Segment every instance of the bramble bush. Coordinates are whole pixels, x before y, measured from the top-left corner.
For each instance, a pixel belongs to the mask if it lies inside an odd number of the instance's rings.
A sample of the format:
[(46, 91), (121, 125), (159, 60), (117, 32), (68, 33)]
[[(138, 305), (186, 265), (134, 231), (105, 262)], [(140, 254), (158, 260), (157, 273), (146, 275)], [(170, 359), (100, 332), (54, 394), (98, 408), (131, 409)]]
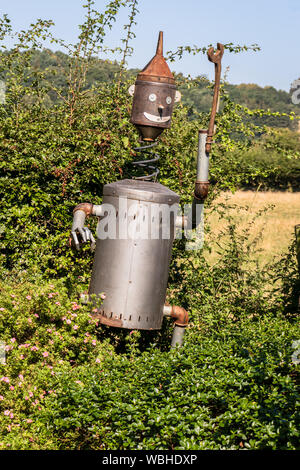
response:
[[(297, 390), (297, 367), (291, 360), (293, 352), (292, 344), (297, 334), (297, 325), (279, 314), (247, 315), (240, 313), (239, 318), (233, 318), (228, 311), (226, 322), (195, 311), (191, 316), (191, 323), (187, 331), (184, 347), (168, 352), (158, 338), (161, 333), (153, 334), (146, 347), (141, 340), (143, 334), (136, 332), (122, 332), (119, 338), (109, 339), (106, 328), (97, 326), (87, 307), (70, 300), (60, 283), (39, 286), (26, 283), (1, 290), (1, 335), (6, 345), (6, 364), (0, 366), (1, 447), (16, 449), (271, 449), (296, 449), (298, 441), (299, 397)], [(114, 345), (123, 343), (123, 350), (117, 353)], [(202, 303), (203, 312), (208, 307)]]
[[(120, 331), (101, 326), (91, 317), (91, 308), (77, 301), (82, 284), (81, 278), (74, 287), (74, 298), (70, 297), (63, 280), (26, 282), (22, 273), (15, 281), (3, 282), (0, 292), (1, 317), (0, 334), (6, 346), (6, 364), (0, 365), (0, 420), (2, 431), (1, 448), (27, 449), (296, 449), (298, 444), (299, 408), (298, 367), (295, 361), (293, 344), (299, 331), (296, 312), (298, 307), (292, 303), (293, 290), (299, 278), (293, 250), (278, 262), (262, 271), (258, 265), (248, 266), (254, 253), (249, 251), (247, 234), (238, 235), (231, 220), (230, 241), (222, 245), (224, 255), (219, 264), (209, 267), (202, 252), (184, 252), (185, 258), (174, 256), (167, 301), (179, 302), (190, 311), (190, 320), (183, 347), (169, 352), (172, 326), (166, 319), (160, 332)], [(268, 283), (279, 277), (284, 288)]]
[[(6, 100), (0, 107), (0, 218), (1, 283), (0, 288), (0, 338), (5, 347), (6, 362), (0, 365), (0, 403), (1, 449), (22, 449), (296, 449), (300, 399), (297, 393), (297, 364), (292, 361), (293, 343), (298, 335), (296, 293), (299, 283), (294, 247), (279, 261), (262, 269), (255, 260), (254, 244), (249, 241), (249, 230), (239, 235), (224, 206), (217, 207), (221, 217), (228, 218), (228, 231), (219, 237), (221, 260), (211, 267), (206, 261), (207, 242), (202, 250), (193, 252), (185, 250), (184, 240), (175, 240), (167, 299), (189, 309), (190, 321), (183, 348), (169, 352), (172, 325), (166, 319), (160, 332), (130, 332), (100, 326), (91, 316), (91, 306), (79, 303), (80, 294), (87, 289), (93, 255), (86, 245), (79, 253), (70, 250), (69, 239), (73, 206), (85, 201), (100, 204), (103, 184), (131, 176), (138, 136), (129, 119), (131, 106), (125, 69), (137, 13), (137, 0), (109, 1), (103, 14), (94, 10), (94, 1), (86, 0), (87, 19), (80, 27), (78, 43), (72, 47), (56, 40), (51, 33), (52, 22), (38, 20), (28, 31), (18, 32), (16, 45), (10, 50), (2, 48), (0, 55), (0, 74), (6, 84)], [(262, 110), (251, 111), (232, 102), (224, 92), (222, 110), (218, 117), (215, 149), (211, 161), (211, 176), (214, 183), (207, 202), (207, 209), (221, 190), (234, 190), (247, 179), (267, 178), (269, 170), (254, 162), (245, 169), (237, 161), (236, 154), (247, 150), (256, 134), (265, 130), (251, 123), (248, 117), (265, 114)], [(194, 112), (192, 121), (188, 119), (189, 109), (179, 104), (174, 113), (171, 129), (163, 134), (157, 149), (161, 154), (160, 182), (180, 194), (182, 203), (191, 202), (196, 171), (197, 130), (207, 126), (208, 114)], [(129, 7), (129, 23), (125, 29), (127, 36), (122, 39), (121, 66), (114, 82), (85, 87), (87, 71), (99, 51), (104, 52), (105, 30), (111, 28), (119, 9)], [(71, 61), (64, 70), (69, 88), (63, 90), (47, 80), (49, 70), (43, 71), (31, 65), (32, 56), (46, 38), (67, 49)], [(9, 21), (5, 15), (0, 22), (0, 39), (13, 32)], [(57, 93), (56, 104), (49, 106), (49, 93)], [(244, 48), (228, 44), (226, 49), (236, 53)], [(172, 56), (194, 49), (181, 47)], [(276, 152), (281, 153), (282, 142), (276, 141)], [(90, 227), (94, 228), (95, 220), (88, 220)]]

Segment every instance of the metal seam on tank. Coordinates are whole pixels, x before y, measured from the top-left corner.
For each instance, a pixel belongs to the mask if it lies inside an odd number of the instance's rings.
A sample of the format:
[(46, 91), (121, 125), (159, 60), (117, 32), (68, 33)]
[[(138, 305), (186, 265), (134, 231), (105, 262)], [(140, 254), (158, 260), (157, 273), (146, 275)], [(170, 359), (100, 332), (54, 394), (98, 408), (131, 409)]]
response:
[[(130, 262), (129, 275), (128, 285), (126, 291), (125, 309), (126, 317), (128, 313), (127, 311), (128, 299), (129, 295), (130, 281), (132, 276), (132, 272), (134, 253), (134, 240), (132, 240), (131, 246), (130, 250), (131, 250)], [(130, 317), (128, 321), (130, 321), (131, 320), (131, 315), (129, 315)], [(140, 204), (140, 201), (139, 202)]]

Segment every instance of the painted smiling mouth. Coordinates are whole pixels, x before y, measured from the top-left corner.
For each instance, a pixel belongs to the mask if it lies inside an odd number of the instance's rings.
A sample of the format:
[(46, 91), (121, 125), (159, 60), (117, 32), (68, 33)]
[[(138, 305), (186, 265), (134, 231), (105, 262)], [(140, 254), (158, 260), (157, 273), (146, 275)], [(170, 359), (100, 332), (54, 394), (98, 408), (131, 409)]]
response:
[(153, 122), (160, 123), (164, 123), (170, 120), (171, 116), (168, 116), (162, 117), (150, 114), (146, 112), (143, 112), (144, 116), (149, 120)]

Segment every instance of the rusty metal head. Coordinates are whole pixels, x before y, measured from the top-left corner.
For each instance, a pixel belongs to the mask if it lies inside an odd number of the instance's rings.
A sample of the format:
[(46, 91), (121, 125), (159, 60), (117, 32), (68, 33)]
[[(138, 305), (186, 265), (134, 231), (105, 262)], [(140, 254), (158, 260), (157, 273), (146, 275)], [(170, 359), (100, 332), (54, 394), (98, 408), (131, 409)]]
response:
[(133, 102), (131, 116), (131, 121), (138, 129), (143, 140), (148, 141), (154, 141), (163, 130), (170, 127), (174, 103), (180, 100), (180, 94), (176, 89), (174, 77), (167, 64), (163, 56), (163, 33), (160, 32), (155, 56), (151, 60), (138, 75), (135, 84), (130, 87), (129, 92), (133, 97)]

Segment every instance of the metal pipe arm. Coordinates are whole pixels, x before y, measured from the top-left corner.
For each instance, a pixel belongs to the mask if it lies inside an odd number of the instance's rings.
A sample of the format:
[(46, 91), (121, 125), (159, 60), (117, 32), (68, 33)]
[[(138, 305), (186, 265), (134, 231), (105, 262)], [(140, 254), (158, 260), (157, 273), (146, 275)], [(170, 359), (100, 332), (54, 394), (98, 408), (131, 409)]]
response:
[(208, 194), (209, 184), (209, 154), (206, 150), (206, 143), (208, 134), (208, 130), (199, 130), (198, 139), (198, 144), (197, 167), (197, 173), (196, 180), (195, 184), (194, 197), (202, 203), (203, 203), (206, 198)]
[(73, 221), (71, 230), (70, 245), (73, 245), (79, 251), (81, 243), (91, 242), (91, 249), (94, 250), (96, 242), (89, 228), (85, 226), (86, 217), (91, 215), (100, 216), (104, 215), (101, 205), (94, 205), (90, 203), (80, 203), (74, 208), (73, 213)]

